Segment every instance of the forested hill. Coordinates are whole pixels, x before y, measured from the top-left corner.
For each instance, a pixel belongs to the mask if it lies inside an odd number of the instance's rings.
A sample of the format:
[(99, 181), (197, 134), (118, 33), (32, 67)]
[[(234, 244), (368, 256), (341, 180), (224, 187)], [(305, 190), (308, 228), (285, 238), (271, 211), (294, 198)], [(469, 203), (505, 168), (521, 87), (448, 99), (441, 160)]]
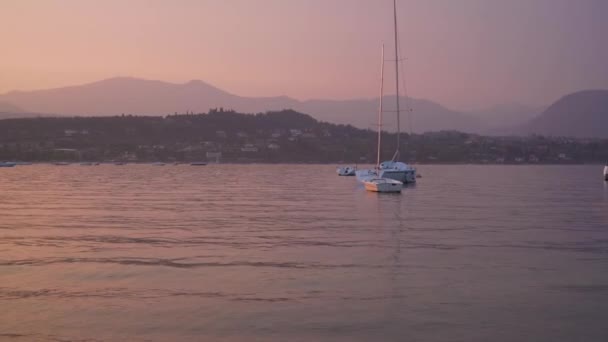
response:
[[(307, 115), (292, 111), (269, 112), (252, 115), (217, 109), (205, 114), (181, 114), (162, 117), (154, 116), (76, 117), (13, 119), (0, 120), (0, 160), (37, 161), (124, 161), (133, 162), (166, 161), (276, 162), (333, 163), (337, 162), (360, 163), (376, 162), (376, 132), (343, 125), (320, 122)], [(604, 162), (608, 157), (608, 140), (576, 140), (563, 138), (525, 137), (488, 137), (449, 131), (402, 136), (402, 159), (409, 162), (446, 163), (551, 163)], [(395, 134), (383, 134), (383, 159), (390, 159), (395, 149)]]

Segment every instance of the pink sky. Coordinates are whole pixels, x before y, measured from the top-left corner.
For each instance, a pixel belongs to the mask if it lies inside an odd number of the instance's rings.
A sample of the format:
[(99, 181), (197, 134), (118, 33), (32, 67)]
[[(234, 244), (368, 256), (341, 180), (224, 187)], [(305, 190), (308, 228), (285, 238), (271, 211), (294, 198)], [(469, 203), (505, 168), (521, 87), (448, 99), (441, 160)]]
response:
[[(0, 0), (0, 94), (14, 89), (27, 90), (79, 84), (117, 76), (129, 76), (178, 82), (200, 79), (233, 93), (245, 96), (267, 96), (286, 95), (300, 99), (373, 97), (377, 95), (380, 45), (385, 41), (391, 54), (392, 0), (173, 0)], [(592, 88), (608, 88), (608, 21), (604, 17), (608, 10), (607, 0), (399, 0), (399, 13), (402, 51), (407, 60), (406, 77), (410, 96), (434, 100), (456, 109), (470, 109), (508, 102), (531, 104), (547, 104), (568, 92)]]

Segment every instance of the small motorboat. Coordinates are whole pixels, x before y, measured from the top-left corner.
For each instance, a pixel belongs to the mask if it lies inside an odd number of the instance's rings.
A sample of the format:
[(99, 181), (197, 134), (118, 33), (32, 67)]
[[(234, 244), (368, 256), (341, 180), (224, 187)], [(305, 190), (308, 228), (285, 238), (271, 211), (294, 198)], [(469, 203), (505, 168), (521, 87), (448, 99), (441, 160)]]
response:
[(387, 178), (370, 178), (363, 181), (366, 190), (373, 192), (386, 193), (400, 193), (403, 187), (403, 183), (399, 181), (393, 179)]
[(338, 167), (336, 170), (336, 171), (339, 176), (355, 176), (356, 172), (356, 167), (346, 166), (342, 167)]

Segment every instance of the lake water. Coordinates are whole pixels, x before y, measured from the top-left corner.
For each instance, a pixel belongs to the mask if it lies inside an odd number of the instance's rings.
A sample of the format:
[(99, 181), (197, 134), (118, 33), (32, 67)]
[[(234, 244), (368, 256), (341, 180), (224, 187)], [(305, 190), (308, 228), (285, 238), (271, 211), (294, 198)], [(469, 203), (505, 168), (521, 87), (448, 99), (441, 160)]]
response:
[(420, 182), (399, 195), (367, 193), (352, 177), (338, 177), (330, 165), (210, 165), (205, 167), (132, 165), (72, 166), (31, 165), (0, 169), (0, 341), (487, 341), (608, 341), (608, 185), (601, 179), (602, 166), (419, 166)]

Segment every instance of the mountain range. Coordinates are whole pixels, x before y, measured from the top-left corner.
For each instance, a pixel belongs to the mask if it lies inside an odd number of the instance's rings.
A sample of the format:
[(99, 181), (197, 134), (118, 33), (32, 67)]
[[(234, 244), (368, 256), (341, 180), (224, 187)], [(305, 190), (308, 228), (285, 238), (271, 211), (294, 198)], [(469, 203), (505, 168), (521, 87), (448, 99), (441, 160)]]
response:
[[(76, 116), (104, 116), (125, 114), (142, 115), (161, 115), (191, 112), (206, 112), (212, 108), (223, 108), (252, 113), (290, 109), (309, 114), (318, 120), (339, 124), (349, 124), (359, 128), (375, 129), (377, 124), (378, 99), (326, 100), (308, 100), (302, 101), (285, 96), (269, 97), (246, 97), (235, 95), (198, 80), (180, 84), (159, 81), (120, 77), (82, 85), (35, 91), (15, 91), (0, 95), (0, 113), (11, 113), (12, 117), (32, 115), (26, 113), (43, 113)], [(551, 135), (563, 135), (599, 137), (608, 137), (608, 133), (600, 130), (608, 115), (608, 91), (599, 90), (572, 94), (558, 101), (543, 112), (541, 108), (515, 104), (506, 104), (478, 111), (464, 112), (449, 109), (435, 102), (422, 99), (400, 98), (401, 108), (409, 109), (402, 116), (402, 131), (424, 132), (428, 131), (455, 130), (471, 133), (494, 134), (526, 134), (535, 133)], [(384, 129), (394, 131), (396, 127), (394, 95), (385, 97)]]
[[(126, 114), (141, 115), (161, 115), (190, 112), (206, 112), (211, 108), (221, 108), (232, 109), (238, 112), (247, 112), (251, 113), (290, 109), (309, 114), (318, 120), (341, 124), (350, 124), (359, 128), (376, 128), (378, 99), (330, 100), (314, 100), (300, 101), (286, 96), (270, 97), (244, 97), (232, 94), (212, 86), (202, 81), (195, 80), (182, 84), (132, 78), (113, 78), (84, 85), (24, 92), (14, 91), (0, 96), (0, 101), (22, 107), (29, 112), (55, 113), (61, 115), (102, 116)], [(475, 133), (484, 127), (482, 120), (459, 112), (450, 110), (436, 103), (425, 100), (409, 99), (401, 98), (401, 105), (405, 107), (417, 108), (412, 114), (412, 125), (415, 131), (423, 131), (452, 129)], [(386, 129), (395, 129), (395, 117), (388, 112), (394, 111), (395, 96), (388, 96), (384, 99), (386, 104)], [(404, 114), (403, 128), (407, 130), (410, 126)]]

